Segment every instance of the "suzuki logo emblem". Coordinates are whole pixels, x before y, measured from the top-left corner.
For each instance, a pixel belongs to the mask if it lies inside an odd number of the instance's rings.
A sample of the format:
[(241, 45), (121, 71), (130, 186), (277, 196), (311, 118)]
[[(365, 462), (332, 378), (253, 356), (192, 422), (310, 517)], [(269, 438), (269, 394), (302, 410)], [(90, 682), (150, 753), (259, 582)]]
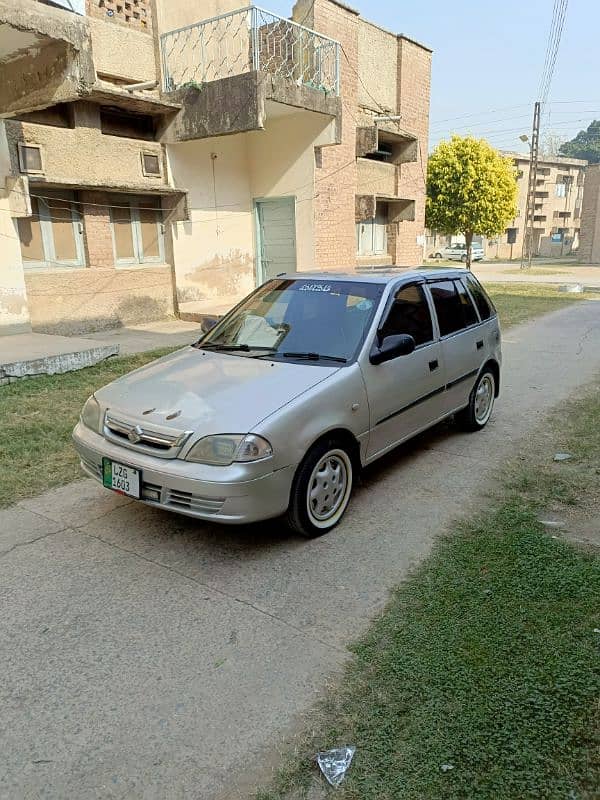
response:
[(139, 443), (141, 440), (144, 432), (142, 426), (137, 425), (133, 428), (132, 428), (128, 434), (128, 438), (131, 443)]

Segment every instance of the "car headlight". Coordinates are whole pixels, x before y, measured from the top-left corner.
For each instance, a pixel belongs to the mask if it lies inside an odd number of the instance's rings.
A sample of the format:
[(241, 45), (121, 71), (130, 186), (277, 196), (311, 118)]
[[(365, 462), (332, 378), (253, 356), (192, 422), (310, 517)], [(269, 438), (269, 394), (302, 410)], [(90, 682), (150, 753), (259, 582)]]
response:
[(81, 413), (81, 421), (86, 427), (97, 433), (100, 431), (101, 415), (101, 408), (93, 395), (89, 397), (84, 406)]
[(266, 458), (272, 455), (273, 451), (269, 442), (259, 436), (252, 434), (224, 434), (208, 436), (198, 441), (191, 449), (185, 460), (212, 465), (228, 466), (234, 462), (251, 462)]

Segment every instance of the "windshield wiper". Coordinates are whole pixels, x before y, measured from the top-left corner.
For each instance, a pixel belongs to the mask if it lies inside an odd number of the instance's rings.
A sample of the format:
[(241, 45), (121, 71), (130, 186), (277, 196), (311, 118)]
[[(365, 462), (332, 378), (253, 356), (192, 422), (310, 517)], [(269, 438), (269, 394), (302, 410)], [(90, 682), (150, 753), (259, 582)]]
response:
[(285, 358), (289, 358), (315, 361), (320, 360), (326, 360), (341, 363), (347, 363), (347, 359), (342, 357), (328, 355), (324, 355), (314, 352), (284, 352), (280, 354)]
[(228, 344), (208, 342), (204, 344), (200, 342), (196, 346), (202, 349), (213, 349), (217, 351), (235, 351), (248, 352), (256, 350), (265, 351), (270, 351), (274, 348), (269, 347), (244, 344)]

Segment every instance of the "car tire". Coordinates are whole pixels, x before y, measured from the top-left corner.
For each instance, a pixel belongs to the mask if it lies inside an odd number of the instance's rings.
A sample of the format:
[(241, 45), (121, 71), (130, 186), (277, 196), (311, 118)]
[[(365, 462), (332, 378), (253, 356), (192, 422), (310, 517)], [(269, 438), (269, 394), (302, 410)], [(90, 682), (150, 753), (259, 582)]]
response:
[(343, 516), (349, 503), (353, 482), (353, 459), (347, 448), (336, 439), (326, 439), (317, 443), (310, 449), (298, 468), (292, 486), (289, 505), (286, 517), (287, 524), (296, 532), (307, 538), (313, 538), (325, 534), (337, 525)]
[(441, 260), (443, 256), (442, 257), (442, 253), (438, 252), (437, 251), (434, 255), (434, 258), (438, 260)]
[(496, 388), (496, 378), (491, 368), (486, 367), (479, 376), (470, 396), (468, 406), (457, 414), (455, 418), (457, 423), (462, 430), (473, 432), (483, 429), (489, 420), (493, 410)]
[(462, 254), (460, 258), (461, 262), (466, 263), (467, 261), (467, 256), (466, 254)]

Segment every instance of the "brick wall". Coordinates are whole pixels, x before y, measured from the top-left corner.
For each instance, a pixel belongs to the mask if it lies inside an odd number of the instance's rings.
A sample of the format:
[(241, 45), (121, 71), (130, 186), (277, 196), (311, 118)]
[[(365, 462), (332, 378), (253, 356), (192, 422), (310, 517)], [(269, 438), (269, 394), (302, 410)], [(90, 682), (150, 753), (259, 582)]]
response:
[(80, 191), (81, 209), (84, 219), (84, 243), (86, 264), (92, 269), (103, 268), (111, 268), (115, 266), (114, 252), (109, 209), (102, 204), (108, 204), (108, 194), (100, 192)]
[(579, 257), (582, 262), (595, 264), (600, 263), (600, 165), (589, 165), (585, 171), (585, 178), (582, 209), (580, 236)]
[(403, 128), (418, 137), (420, 151), (415, 162), (404, 163), (399, 167), (398, 194), (401, 198), (415, 199), (415, 220), (398, 223), (391, 252), (394, 262), (399, 265), (415, 266), (422, 264), (424, 246), (417, 244), (417, 237), (424, 236), (425, 194), (425, 180), (427, 165), (429, 119), (431, 52), (403, 37), (398, 37), (398, 91), (397, 108), (402, 117), (401, 124)]
[(150, 33), (152, 29), (152, 13), (150, 0), (86, 0), (86, 12), (89, 17), (101, 19), (107, 22), (126, 26), (132, 29), (145, 31)]
[(341, 94), (343, 103), (341, 128), (342, 144), (323, 147), (315, 171), (315, 258), (317, 266), (323, 269), (344, 270), (353, 269), (356, 259), (355, 200), (357, 173), (355, 154), (356, 144), (356, 121), (358, 97), (358, 15), (329, 0), (315, 0), (313, 11), (314, 19), (305, 23), (319, 32), (341, 42), (344, 49), (340, 57), (341, 75)]

